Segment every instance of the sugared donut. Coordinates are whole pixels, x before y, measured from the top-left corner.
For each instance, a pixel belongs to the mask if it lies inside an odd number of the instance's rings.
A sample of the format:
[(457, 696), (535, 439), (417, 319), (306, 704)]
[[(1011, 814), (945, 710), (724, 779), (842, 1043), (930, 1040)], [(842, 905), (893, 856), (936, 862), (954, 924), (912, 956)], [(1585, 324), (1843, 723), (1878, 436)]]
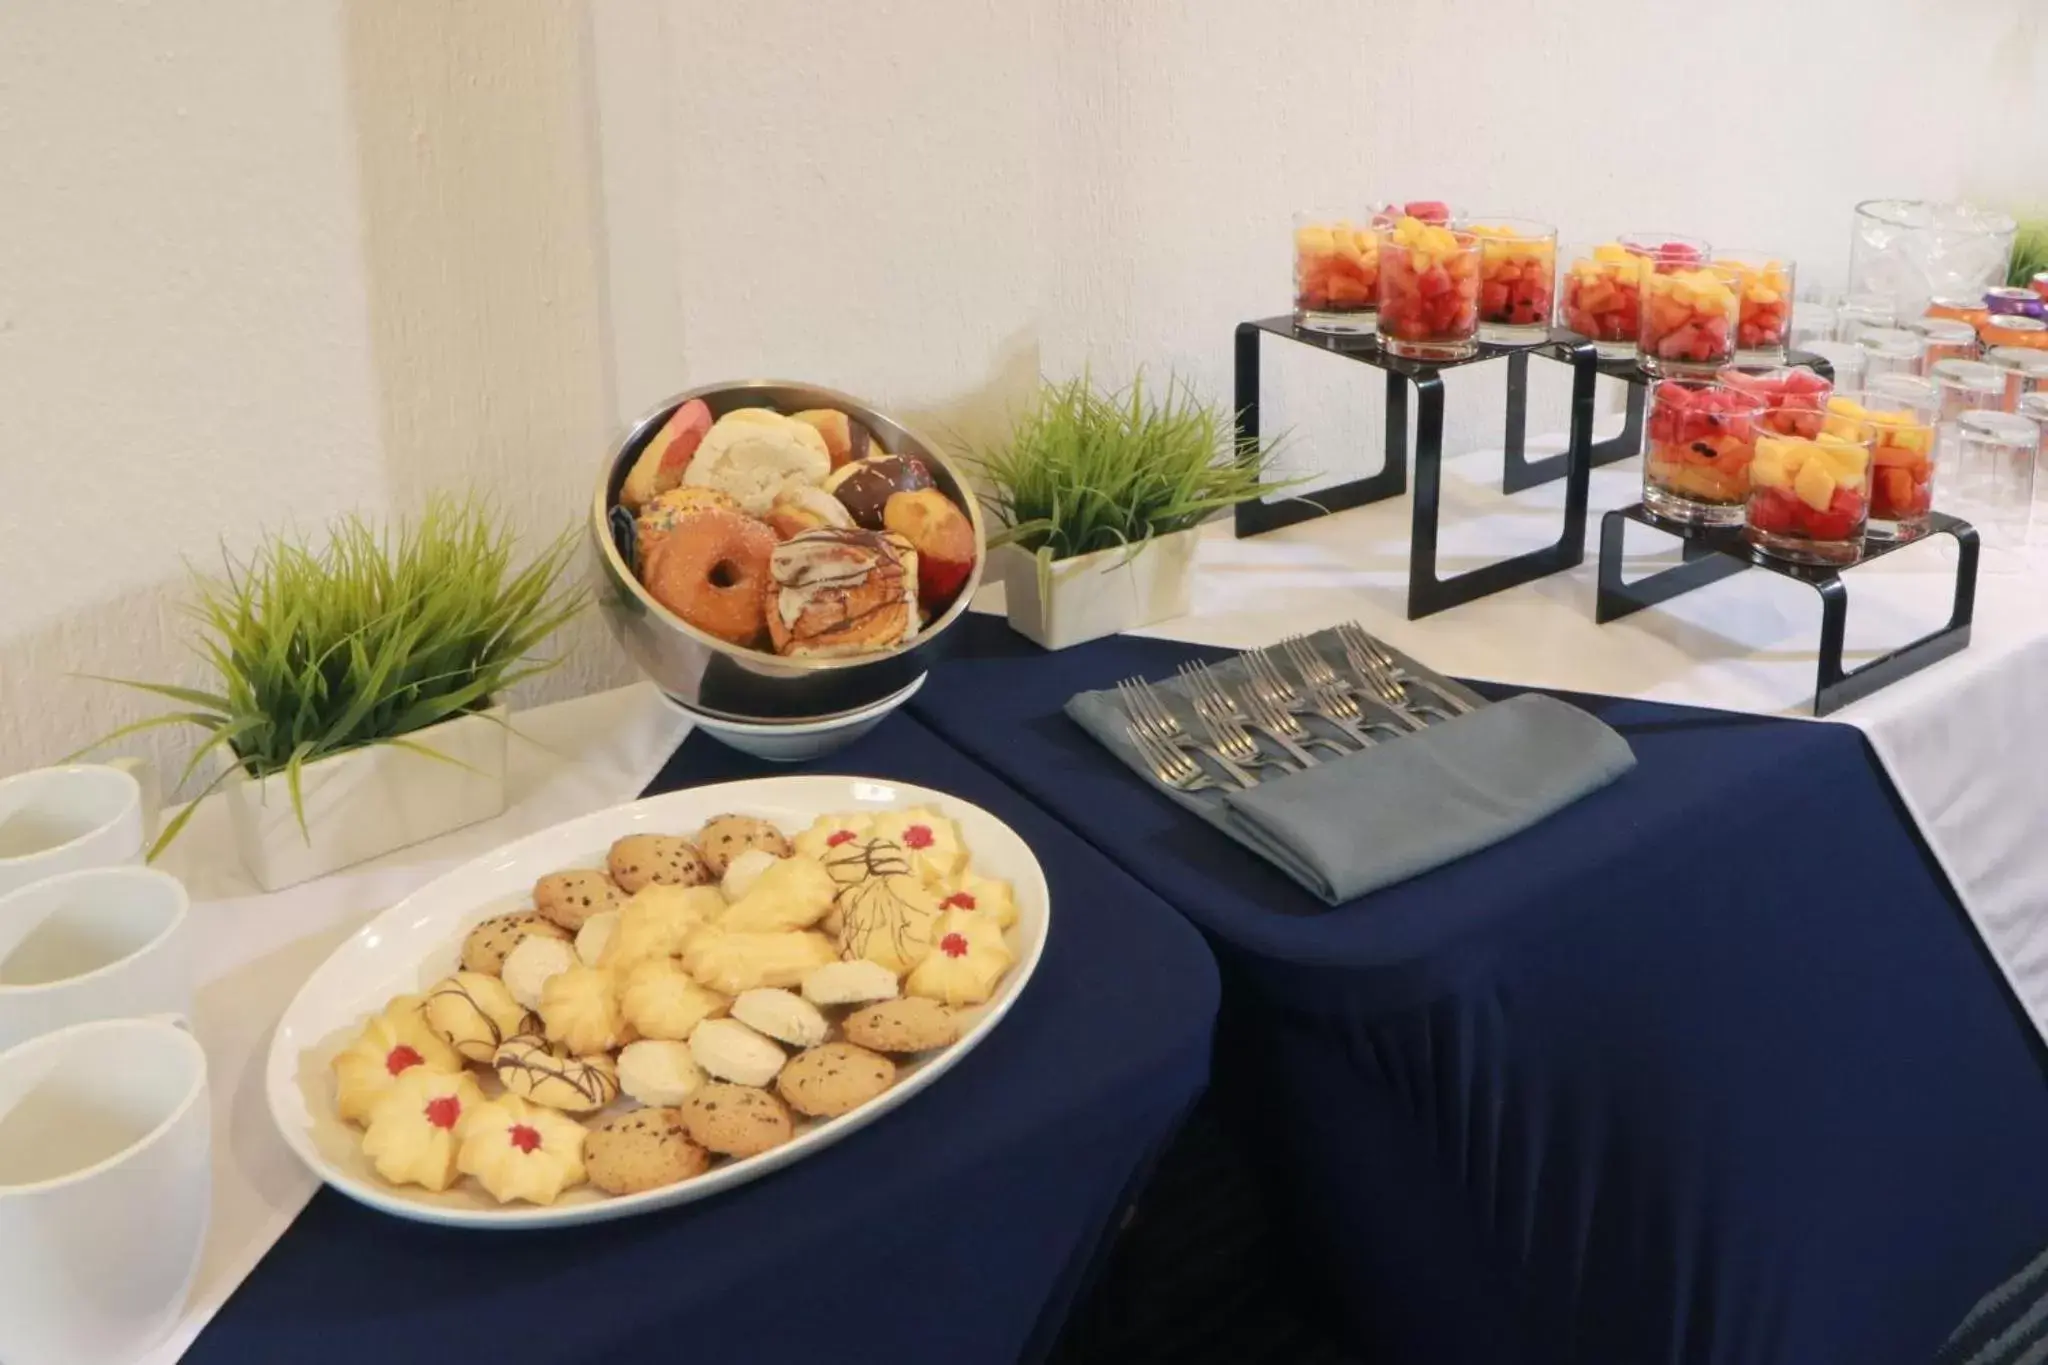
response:
[(770, 558), (778, 545), (774, 533), (764, 524), (739, 513), (713, 508), (687, 518), (659, 537), (647, 551), (643, 583), (655, 600), (696, 628), (736, 645), (752, 645), (767, 627), (764, 602)]

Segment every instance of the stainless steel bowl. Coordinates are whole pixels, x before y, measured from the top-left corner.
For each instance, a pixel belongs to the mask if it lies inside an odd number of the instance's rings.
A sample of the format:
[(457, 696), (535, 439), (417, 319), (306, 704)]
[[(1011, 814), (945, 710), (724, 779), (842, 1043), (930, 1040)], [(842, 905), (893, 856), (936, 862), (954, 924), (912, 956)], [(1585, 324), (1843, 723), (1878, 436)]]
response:
[[(981, 582), (988, 554), (980, 507), (958, 470), (925, 439), (857, 398), (822, 387), (790, 381), (758, 380), (705, 386), (669, 398), (640, 418), (605, 459), (592, 506), (589, 538), (599, 569), (596, 595), (603, 617), (626, 652), (669, 696), (691, 710), (740, 721), (815, 722), (858, 711), (904, 690), (946, 652), (946, 632), (964, 613)], [(786, 413), (816, 408), (837, 408), (865, 426), (891, 454), (914, 455), (926, 463), (936, 483), (969, 515), (976, 537), (977, 561), (955, 602), (909, 643), (894, 650), (845, 658), (793, 659), (730, 645), (694, 628), (656, 602), (640, 584), (615, 541), (610, 522), (621, 485), (642, 449), (677, 407), (694, 398), (704, 400), (715, 417), (737, 408), (768, 405)]]

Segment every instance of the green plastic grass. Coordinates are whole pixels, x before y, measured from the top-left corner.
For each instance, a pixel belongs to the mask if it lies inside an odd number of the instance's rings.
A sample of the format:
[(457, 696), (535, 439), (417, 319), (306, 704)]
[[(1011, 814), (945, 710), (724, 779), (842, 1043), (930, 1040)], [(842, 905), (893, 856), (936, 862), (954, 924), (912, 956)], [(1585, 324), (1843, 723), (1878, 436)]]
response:
[(990, 543), (1012, 543), (1054, 561), (1120, 547), (1134, 549), (1152, 538), (1194, 527), (1216, 512), (1304, 480), (1265, 482), (1274, 446), (1236, 440), (1234, 418), (1225, 406), (1203, 402), (1186, 383), (1170, 376), (1162, 389), (1147, 386), (1142, 374), (1121, 391), (1100, 391), (1086, 375), (1066, 382), (1045, 384), (1034, 406), (1017, 421), (1005, 446), (972, 453), (990, 488), (985, 500), (1006, 527)]
[(2007, 284), (2014, 286), (2028, 286), (2034, 275), (2048, 270), (2048, 218), (2022, 221), (2016, 235)]
[[(457, 761), (403, 737), (448, 719), (485, 709), (513, 685), (560, 662), (530, 658), (533, 650), (584, 606), (586, 592), (562, 584), (574, 550), (573, 530), (564, 532), (525, 565), (516, 564), (517, 535), (493, 507), (480, 500), (434, 499), (420, 516), (381, 530), (354, 514), (335, 522), (322, 546), (273, 533), (244, 563), (226, 555), (220, 576), (194, 575), (195, 648), (216, 678), (214, 691), (124, 679), (104, 679), (176, 702), (182, 708), (121, 728), (98, 743), (161, 726), (194, 725), (208, 734), (178, 779), (180, 786), (225, 745), (252, 778), (284, 774), (303, 833), (306, 825), (298, 780), (305, 764), (355, 748), (386, 742), (453, 763)], [(150, 856), (169, 844), (197, 805), (196, 799), (161, 834)], [(229, 775), (225, 764), (201, 796)]]

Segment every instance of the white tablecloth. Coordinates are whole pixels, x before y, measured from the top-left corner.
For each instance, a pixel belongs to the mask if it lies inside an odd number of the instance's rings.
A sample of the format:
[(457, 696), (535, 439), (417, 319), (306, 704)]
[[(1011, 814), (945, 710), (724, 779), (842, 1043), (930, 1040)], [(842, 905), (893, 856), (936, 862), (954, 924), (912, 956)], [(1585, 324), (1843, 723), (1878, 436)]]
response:
[[(1142, 633), (1239, 648), (1350, 619), (1447, 673), (1481, 679), (1760, 712), (1800, 714), (1813, 697), (1820, 606), (1811, 588), (1758, 569), (1602, 627), (1593, 621), (1599, 513), (1640, 497), (1640, 463), (1631, 461), (1594, 472), (1586, 561), (1579, 568), (1415, 622), (1404, 619), (1410, 499), (1396, 499), (1243, 541), (1212, 525), (1200, 549), (1192, 614)], [(2037, 1028), (2048, 1038), (2048, 552), (2037, 549), (1980, 576), (1972, 643), (1966, 651), (1830, 716), (1864, 729), (1904, 801)], [(1553, 541), (1561, 523), (1562, 481), (1506, 499), (1499, 494), (1500, 456), (1486, 451), (1446, 463), (1441, 568), (1447, 574)], [(1846, 666), (1895, 648), (1947, 621), (1953, 587), (1951, 540), (1937, 537), (1850, 572)], [(1629, 577), (1676, 562), (1673, 539), (1632, 527)]]
[(263, 895), (240, 874), (223, 811), (202, 808), (161, 865), (185, 880), (195, 903), (196, 1032), (207, 1053), (213, 1106), (214, 1154), (212, 1223), (198, 1280), (178, 1328), (142, 1361), (142, 1365), (174, 1363), (315, 1193), (319, 1182), (288, 1150), (267, 1113), (262, 1074), (273, 1026), (300, 986), (338, 943), (368, 919), (446, 870), (521, 835), (637, 797), (686, 733), (687, 724), (648, 683), (513, 715), (509, 760), (510, 806), (501, 817), (288, 891)]

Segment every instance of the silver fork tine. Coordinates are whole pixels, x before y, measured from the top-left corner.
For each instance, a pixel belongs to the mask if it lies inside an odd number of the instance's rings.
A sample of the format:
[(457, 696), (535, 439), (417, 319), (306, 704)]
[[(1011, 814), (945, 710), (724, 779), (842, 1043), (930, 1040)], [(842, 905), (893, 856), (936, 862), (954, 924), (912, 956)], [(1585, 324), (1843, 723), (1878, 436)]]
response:
[(1155, 738), (1171, 745), (1189, 739), (1180, 721), (1148, 681), (1140, 677), (1131, 680), (1131, 691), (1144, 713), (1145, 721)]
[(1311, 733), (1294, 714), (1278, 705), (1271, 696), (1255, 688), (1246, 688), (1244, 696), (1245, 708), (1253, 724), (1266, 731), (1292, 756), (1305, 767), (1314, 766), (1318, 761), (1304, 746), (1306, 742), (1315, 741), (1334, 746), (1331, 742)]
[(1235, 701), (1223, 688), (1220, 681), (1205, 663), (1192, 662), (1181, 665), (1182, 676), (1187, 680), (1198, 715), (1208, 722), (1216, 736), (1219, 747), (1233, 760), (1251, 765), (1272, 764), (1285, 770), (1285, 764), (1267, 757), (1238, 717), (1238, 707)]
[(1266, 648), (1250, 650), (1244, 656), (1248, 675), (1253, 679), (1255, 687), (1262, 691), (1269, 700), (1284, 708), (1300, 704), (1300, 695), (1277, 665)]
[(1181, 790), (1193, 790), (1214, 785), (1184, 753), (1168, 746), (1134, 724), (1127, 727), (1127, 732), (1143, 757), (1161, 782)]

